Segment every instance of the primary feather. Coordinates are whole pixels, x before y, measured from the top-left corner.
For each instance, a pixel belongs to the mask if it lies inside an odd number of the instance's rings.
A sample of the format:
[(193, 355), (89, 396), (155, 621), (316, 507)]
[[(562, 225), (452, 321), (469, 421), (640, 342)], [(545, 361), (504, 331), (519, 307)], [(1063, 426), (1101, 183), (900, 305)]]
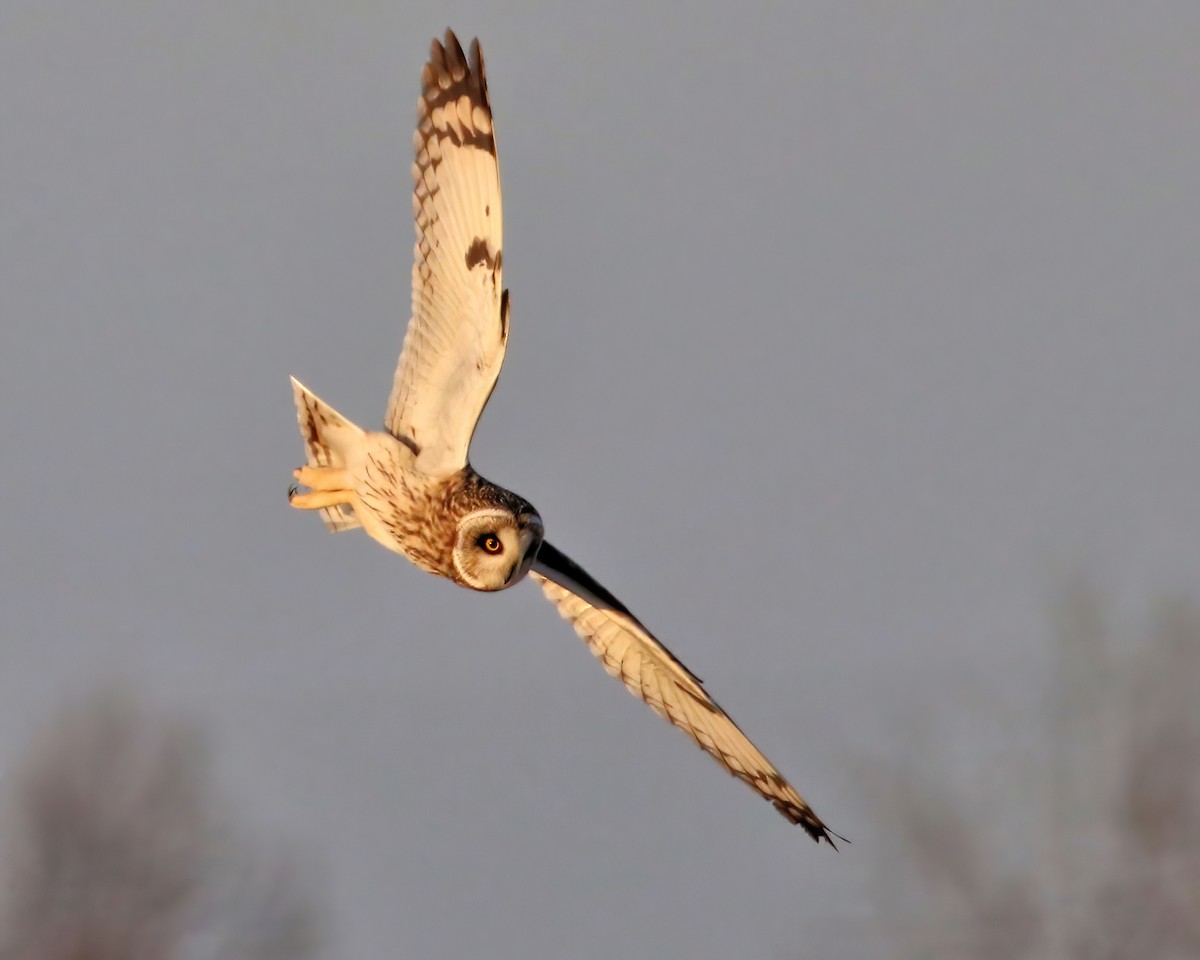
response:
[(469, 61), (452, 32), (447, 31), (445, 42), (434, 41), (423, 73), (417, 129), (414, 135), (413, 206), (416, 234), (412, 280), (412, 311), (384, 421), (390, 433), (414, 445), (421, 471), (440, 476), (464, 467), (473, 430), (498, 377), (504, 357), (508, 330), (507, 300), (502, 283), (502, 210), (495, 140), (483, 61), (477, 40), (472, 43)]
[(686, 734), (730, 773), (750, 786), (792, 823), (802, 826), (814, 840), (834, 843), (830, 832), (803, 798), (705, 690), (702, 681), (687, 669), (629, 610), (578, 565), (548, 542), (544, 542), (530, 574), (564, 619), (568, 621), (610, 675), (621, 680), (629, 691)]

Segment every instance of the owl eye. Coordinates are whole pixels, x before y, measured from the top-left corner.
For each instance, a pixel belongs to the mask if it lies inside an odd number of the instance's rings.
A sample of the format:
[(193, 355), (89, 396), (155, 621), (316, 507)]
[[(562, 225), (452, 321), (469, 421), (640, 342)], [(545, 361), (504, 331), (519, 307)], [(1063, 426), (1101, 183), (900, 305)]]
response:
[(477, 544), (486, 552), (493, 555), (499, 555), (503, 550), (503, 545), (499, 538), (493, 533), (487, 533), (480, 536), (477, 540)]

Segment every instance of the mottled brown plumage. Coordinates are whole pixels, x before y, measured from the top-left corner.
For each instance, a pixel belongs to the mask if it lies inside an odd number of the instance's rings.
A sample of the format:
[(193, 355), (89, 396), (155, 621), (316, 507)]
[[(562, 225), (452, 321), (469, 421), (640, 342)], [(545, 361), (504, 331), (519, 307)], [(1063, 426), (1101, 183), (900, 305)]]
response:
[(478, 475), (467, 460), (474, 428), (500, 374), (510, 331), (509, 297), (502, 285), (502, 221), (495, 139), (483, 61), (476, 41), (468, 59), (451, 31), (434, 43), (422, 79), (412, 173), (415, 231), (412, 312), (387, 409), (384, 431), (363, 431), (293, 379), (298, 422), (309, 460), (294, 476), (311, 490), (289, 495), (293, 507), (317, 510), (333, 532), (360, 526), (373, 538), (425, 570), (475, 590), (502, 590), (530, 575), (608, 671), (660, 715), (690, 735), (699, 746), (817, 840), (832, 842), (830, 833), (800, 795), (748, 739), (691, 673), (608, 591), (543, 538), (541, 518), (526, 500)]

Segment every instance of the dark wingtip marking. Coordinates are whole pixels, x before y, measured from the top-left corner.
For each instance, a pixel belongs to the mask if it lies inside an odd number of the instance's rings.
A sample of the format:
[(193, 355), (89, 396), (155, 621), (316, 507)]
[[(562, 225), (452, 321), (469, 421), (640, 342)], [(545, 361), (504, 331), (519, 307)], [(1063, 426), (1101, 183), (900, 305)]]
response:
[[(429, 62), (435, 74), (446, 70), (446, 61), (445, 50), (442, 44), (436, 38), (431, 42), (430, 49)], [(453, 37), (452, 31), (447, 30), (447, 37)]]
[[(434, 39), (431, 44), (428, 62), (422, 74), (422, 96), (426, 106), (422, 111), (422, 115), (457, 99), (464, 94), (484, 109), (490, 118), (491, 112), (481, 52), (477, 40), (471, 43), (471, 56), (469, 62), (453, 30), (447, 28), (443, 41)], [(437, 135), (463, 147), (474, 147), (495, 155), (495, 140), (493, 134), (470, 130), (461, 136), (455, 128), (439, 131)], [(456, 78), (456, 72), (462, 75)]]
[(484, 104), (490, 112), (490, 104), (488, 98), (486, 71), (481, 48), (478, 38), (474, 38), (471, 43), (470, 50), (470, 56), (471, 70), (478, 79), (481, 96)]
[(835, 837), (843, 843), (850, 844), (851, 841), (821, 824), (818, 828), (812, 829), (805, 827), (816, 842), (818, 843), (823, 839), (836, 851), (840, 850), (832, 838)]
[(482, 79), (485, 77), (485, 72), (480, 42), (477, 37), (472, 39), (470, 46), (470, 64), (473, 72)]
[(831, 830), (809, 809), (797, 809), (793, 803), (776, 801), (775, 805), (785, 817), (794, 824), (800, 825), (817, 844), (823, 840), (835, 850), (839, 849), (833, 838), (848, 844), (852, 842)]
[(467, 65), (467, 60), (460, 42), (451, 28), (447, 27), (444, 36), (444, 47), (447, 54), (447, 61), (450, 65), (457, 64)]

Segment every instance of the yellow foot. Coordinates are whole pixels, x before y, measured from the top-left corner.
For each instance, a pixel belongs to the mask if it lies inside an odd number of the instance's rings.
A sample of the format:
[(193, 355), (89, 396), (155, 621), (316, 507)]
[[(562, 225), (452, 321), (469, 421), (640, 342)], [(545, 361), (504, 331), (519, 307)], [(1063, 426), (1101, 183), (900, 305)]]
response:
[[(350, 474), (346, 468), (338, 467), (317, 467), (306, 465), (292, 471), (296, 481), (289, 489), (288, 495), (289, 503), (297, 509), (312, 510), (338, 506), (344, 504), (354, 506), (354, 496)], [(298, 484), (311, 488), (309, 492), (299, 493)]]
[(324, 490), (305, 493), (299, 493), (289, 489), (289, 504), (295, 508), (308, 510), (319, 509), (346, 504), (353, 505), (353, 493), (349, 490)]
[(346, 491), (352, 486), (348, 470), (344, 468), (326, 467), (315, 467), (306, 465), (294, 470), (293, 475), (299, 483), (315, 491), (329, 491), (333, 490)]

